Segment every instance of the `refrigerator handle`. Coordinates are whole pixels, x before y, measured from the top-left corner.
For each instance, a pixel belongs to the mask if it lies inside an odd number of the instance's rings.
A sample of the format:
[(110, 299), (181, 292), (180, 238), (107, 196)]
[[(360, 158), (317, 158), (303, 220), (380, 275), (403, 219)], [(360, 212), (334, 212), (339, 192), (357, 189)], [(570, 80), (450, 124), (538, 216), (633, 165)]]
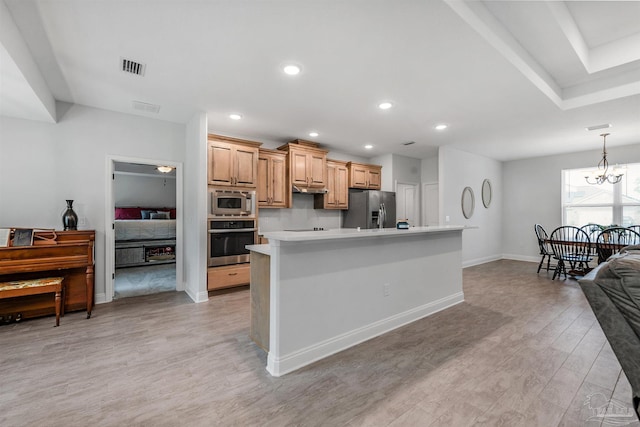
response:
[(379, 228), (384, 228), (384, 224), (386, 221), (386, 212), (385, 208), (384, 203), (381, 203), (380, 206), (379, 224)]

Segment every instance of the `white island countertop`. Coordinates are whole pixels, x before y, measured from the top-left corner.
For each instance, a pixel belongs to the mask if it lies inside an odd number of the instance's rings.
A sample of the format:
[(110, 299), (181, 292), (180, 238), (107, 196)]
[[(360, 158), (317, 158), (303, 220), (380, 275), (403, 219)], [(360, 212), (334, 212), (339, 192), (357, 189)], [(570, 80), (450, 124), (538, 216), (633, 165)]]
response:
[(269, 244), (255, 244), (253, 245), (245, 245), (246, 249), (266, 255), (271, 255), (270, 246)]
[(349, 239), (379, 237), (422, 234), (431, 233), (437, 233), (462, 230), (466, 228), (465, 226), (458, 226), (450, 225), (448, 226), (427, 226), (411, 227), (407, 229), (386, 228), (382, 229), (361, 229), (347, 228), (312, 231), (284, 231), (264, 232), (263, 236), (271, 240), (275, 240), (291, 242), (302, 241), (314, 241), (340, 239)]

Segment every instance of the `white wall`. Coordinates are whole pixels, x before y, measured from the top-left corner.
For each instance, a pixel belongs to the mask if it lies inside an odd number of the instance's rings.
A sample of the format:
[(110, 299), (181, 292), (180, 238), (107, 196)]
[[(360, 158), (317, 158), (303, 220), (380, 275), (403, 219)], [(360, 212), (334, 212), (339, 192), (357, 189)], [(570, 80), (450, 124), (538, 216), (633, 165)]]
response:
[[(440, 217), (444, 224), (446, 216), (450, 217), (449, 225), (462, 225), (476, 228), (463, 230), (463, 239), (462, 258), (464, 267), (502, 258), (502, 210), (503, 190), (502, 165), (499, 161), (447, 147), (441, 147), (439, 151), (439, 161)], [(475, 209), (473, 215), (470, 219), (464, 218), (461, 209), (461, 197), (463, 189), (467, 186), (471, 187), (475, 195)], [(492, 182), (493, 194), (492, 201), (489, 208), (484, 208), (481, 197), (481, 189), (484, 179), (488, 179)]]
[[(395, 182), (406, 183), (411, 183), (420, 184), (421, 180), (421, 169), (422, 167), (420, 159), (394, 154), (392, 156), (392, 169), (393, 189), (390, 191), (395, 191)], [(418, 191), (420, 190), (418, 186)]]
[(139, 174), (116, 172), (114, 182), (114, 199), (116, 207), (176, 207), (176, 177), (147, 176)]
[[(549, 232), (562, 224), (561, 187), (561, 170), (595, 167), (602, 156), (600, 149), (588, 151), (505, 162), (503, 166), (504, 198), (503, 252), (505, 258), (535, 261), (539, 261), (539, 252), (533, 228), (536, 223), (540, 223)], [(611, 163), (640, 163), (640, 144), (620, 147), (607, 147), (608, 159)]]
[(207, 194), (208, 190), (207, 179), (207, 114), (201, 113), (192, 118), (186, 126), (185, 147), (185, 169), (186, 173), (184, 181), (184, 233), (185, 239), (184, 264), (185, 290), (195, 302), (200, 302), (208, 300), (207, 283)]
[(282, 209), (259, 209), (259, 225), (260, 233), (271, 231), (279, 231), (287, 229), (307, 229), (317, 227), (321, 227), (327, 229), (335, 229), (341, 227), (341, 210), (336, 210), (314, 209), (314, 195), (294, 193), (292, 201), (292, 208)]
[(181, 162), (184, 158), (185, 126), (178, 124), (76, 105), (72, 105), (56, 124), (0, 117), (0, 227), (23, 227), (62, 228), (61, 216), (67, 199), (74, 199), (74, 208), (80, 219), (79, 229), (96, 229), (96, 288), (96, 298), (105, 292), (105, 236), (104, 232), (107, 170), (105, 166), (107, 155)]
[(422, 159), (421, 166), (421, 178), (423, 183), (434, 183), (438, 182), (438, 156)]

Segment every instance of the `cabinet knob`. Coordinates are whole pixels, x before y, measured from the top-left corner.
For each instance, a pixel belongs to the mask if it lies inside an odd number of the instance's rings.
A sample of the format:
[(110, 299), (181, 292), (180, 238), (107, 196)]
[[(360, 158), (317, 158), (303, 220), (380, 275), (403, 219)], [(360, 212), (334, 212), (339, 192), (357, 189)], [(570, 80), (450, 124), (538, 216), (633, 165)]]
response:
[(227, 275), (231, 276), (234, 276), (238, 274), (239, 273), (235, 272), (234, 273), (230, 273)]

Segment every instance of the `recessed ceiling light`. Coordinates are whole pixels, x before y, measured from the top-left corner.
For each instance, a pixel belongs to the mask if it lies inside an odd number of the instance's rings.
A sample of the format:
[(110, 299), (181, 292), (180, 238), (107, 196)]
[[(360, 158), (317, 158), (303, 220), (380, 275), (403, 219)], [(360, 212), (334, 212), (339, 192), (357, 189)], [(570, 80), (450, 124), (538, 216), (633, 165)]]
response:
[(373, 148), (373, 146), (374, 145), (368, 144), (363, 147), (368, 150), (369, 150)]
[(234, 113), (233, 114), (229, 114), (229, 118), (233, 120), (238, 120), (242, 119), (242, 115)]
[(313, 131), (309, 133), (310, 138), (311, 137), (315, 137), (319, 136), (319, 133), (315, 131)]
[(293, 64), (289, 64), (283, 67), (283, 71), (288, 75), (298, 75), (301, 71), (301, 70), (300, 66)]
[(385, 110), (389, 109), (394, 105), (390, 102), (383, 102), (378, 105), (378, 106), (380, 109)]
[(439, 124), (434, 127), (434, 128), (439, 131), (444, 130), (448, 128), (448, 125), (444, 124)]

